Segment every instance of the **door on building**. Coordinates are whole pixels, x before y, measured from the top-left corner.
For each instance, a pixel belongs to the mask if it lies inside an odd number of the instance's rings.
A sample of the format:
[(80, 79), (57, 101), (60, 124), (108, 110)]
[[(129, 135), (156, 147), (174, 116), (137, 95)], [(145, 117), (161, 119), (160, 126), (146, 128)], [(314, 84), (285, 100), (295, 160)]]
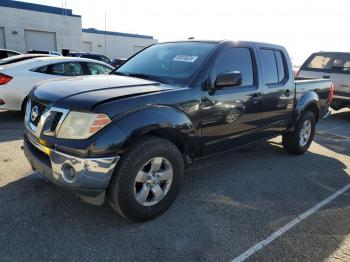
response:
[(133, 46), (133, 48), (134, 54), (135, 54), (141, 51), (146, 47), (144, 46)]
[(27, 51), (31, 50), (50, 51), (57, 51), (56, 33), (54, 32), (37, 31), (31, 30), (24, 30), (25, 34), (25, 39), (26, 49)]
[(92, 42), (88, 42), (84, 41), (83, 43), (82, 41), (82, 51), (84, 52), (91, 53), (92, 51)]
[(6, 48), (5, 40), (5, 36), (4, 29), (3, 27), (0, 27), (0, 48)]

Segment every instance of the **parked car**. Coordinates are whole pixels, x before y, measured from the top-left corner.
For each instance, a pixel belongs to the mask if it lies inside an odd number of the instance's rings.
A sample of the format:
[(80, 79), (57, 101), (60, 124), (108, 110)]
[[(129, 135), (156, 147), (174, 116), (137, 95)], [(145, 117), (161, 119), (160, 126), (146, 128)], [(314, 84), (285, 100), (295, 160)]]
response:
[(323, 78), (330, 79), (334, 84), (335, 91), (333, 101), (331, 106), (334, 110), (338, 110), (346, 107), (350, 107), (350, 53), (340, 52), (318, 52), (311, 55), (305, 62), (298, 73), (298, 76), (303, 77), (319, 78)]
[(31, 50), (26, 53), (28, 54), (45, 54), (55, 56), (62, 56), (62, 54), (56, 51), (51, 51), (35, 50)]
[(5, 49), (0, 49), (0, 59), (2, 59), (14, 56), (20, 55), (22, 54), (16, 51)]
[(112, 61), (107, 57), (103, 55), (99, 54), (88, 53), (80, 52), (72, 52), (71, 51), (70, 56), (75, 57), (87, 58), (103, 62), (111, 65), (111, 63)]
[(112, 71), (113, 67), (102, 62), (81, 58), (71, 58), (52, 56), (48, 57), (39, 55), (31, 58), (11, 63), (0, 64), (0, 110), (24, 111), (26, 102), (26, 97), (35, 84), (40, 81), (51, 79), (63, 78), (73, 76), (93, 75), (102, 74), (107, 74)]
[(117, 67), (123, 64), (127, 59), (125, 58), (115, 58), (117, 59), (113, 59), (110, 64), (114, 67), (116, 68)]
[(16, 63), (30, 59), (34, 58), (45, 57), (49, 56), (50, 55), (40, 54), (22, 54), (24, 55), (19, 55), (8, 57), (9, 58), (0, 59), (0, 66), (2, 67), (6, 67), (4, 66), (9, 65), (15, 63)]
[(184, 167), (196, 160), (282, 135), (284, 149), (291, 154), (302, 154), (307, 151), (314, 137), (316, 122), (327, 114), (332, 97), (332, 82), (326, 79), (306, 80), (295, 80), (288, 54), (282, 46), (249, 42), (211, 41), (187, 41), (157, 44), (143, 50), (107, 76), (81, 77), (73, 80), (49, 81), (37, 85), (30, 93), (25, 120), (24, 153), (34, 169), (41, 173), (54, 183), (74, 191), (85, 201), (92, 204), (101, 205), (106, 200), (121, 215), (134, 221), (143, 221), (156, 217), (168, 209), (178, 194), (183, 177)]

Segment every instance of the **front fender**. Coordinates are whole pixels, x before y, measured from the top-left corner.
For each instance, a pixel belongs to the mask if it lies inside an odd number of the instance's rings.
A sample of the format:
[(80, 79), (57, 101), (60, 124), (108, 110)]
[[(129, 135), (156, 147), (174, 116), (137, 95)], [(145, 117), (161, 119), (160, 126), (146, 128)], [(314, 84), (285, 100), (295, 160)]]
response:
[(185, 146), (186, 151), (191, 152), (195, 155), (200, 153), (200, 141), (199, 130), (196, 129), (187, 115), (183, 112), (175, 108), (162, 106), (156, 106), (158, 107), (153, 107), (134, 112), (117, 121), (118, 125), (127, 138), (126, 144), (143, 135), (150, 133), (154, 131), (169, 130), (180, 137)]

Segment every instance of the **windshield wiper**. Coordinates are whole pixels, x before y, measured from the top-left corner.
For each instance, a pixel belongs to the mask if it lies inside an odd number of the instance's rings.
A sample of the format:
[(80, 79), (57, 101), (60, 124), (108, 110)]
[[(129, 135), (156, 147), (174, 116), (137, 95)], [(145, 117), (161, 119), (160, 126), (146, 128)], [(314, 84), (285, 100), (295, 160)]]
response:
[(131, 73), (126, 76), (129, 76), (139, 78), (150, 80), (153, 80), (161, 83), (165, 83), (165, 80), (159, 77), (152, 75), (145, 74), (139, 73)]

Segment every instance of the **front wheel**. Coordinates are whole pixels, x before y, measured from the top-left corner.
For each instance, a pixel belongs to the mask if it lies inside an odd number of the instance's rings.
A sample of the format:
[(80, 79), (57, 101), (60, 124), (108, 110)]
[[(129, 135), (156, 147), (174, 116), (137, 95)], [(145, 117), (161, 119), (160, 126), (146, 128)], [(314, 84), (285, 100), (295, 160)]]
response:
[(160, 215), (168, 209), (174, 201), (179, 191), (183, 177), (184, 161), (181, 153), (177, 147), (169, 141), (160, 138), (148, 136), (143, 138), (126, 152), (117, 167), (107, 190), (107, 199), (110, 205), (122, 216), (134, 221), (143, 221), (148, 220)]
[(314, 113), (310, 111), (306, 111), (303, 115), (298, 122), (293, 132), (289, 132), (283, 135), (282, 139), (282, 143), (284, 148), (288, 153), (295, 154), (302, 154), (306, 152), (310, 146), (312, 142), (315, 133), (315, 129), (316, 121)]

